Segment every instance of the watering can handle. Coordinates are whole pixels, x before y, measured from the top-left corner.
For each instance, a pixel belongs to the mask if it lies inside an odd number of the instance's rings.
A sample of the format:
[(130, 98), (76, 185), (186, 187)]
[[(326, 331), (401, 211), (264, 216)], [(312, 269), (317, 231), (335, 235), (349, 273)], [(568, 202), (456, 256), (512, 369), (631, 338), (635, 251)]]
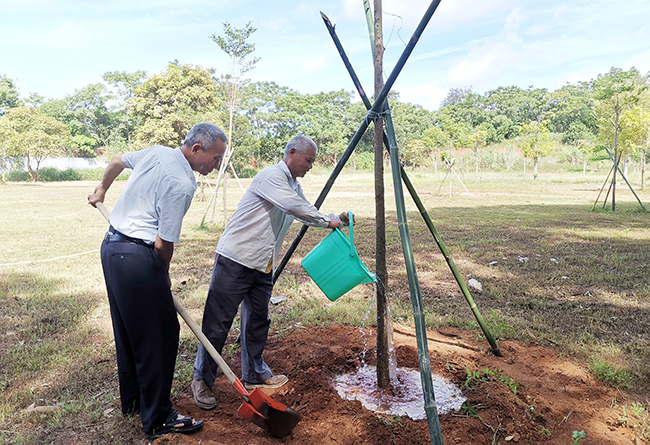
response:
[(348, 211), (349, 223), (349, 230), (350, 250), (350, 255), (352, 258), (355, 254), (354, 242), (353, 229), (353, 215), (352, 211)]

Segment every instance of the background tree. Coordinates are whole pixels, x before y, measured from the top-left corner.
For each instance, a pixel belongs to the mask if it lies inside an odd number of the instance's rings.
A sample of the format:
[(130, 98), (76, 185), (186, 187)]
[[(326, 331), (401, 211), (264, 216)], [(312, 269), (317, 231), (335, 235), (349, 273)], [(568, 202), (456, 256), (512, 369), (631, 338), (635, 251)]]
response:
[(587, 159), (594, 154), (596, 135), (580, 120), (574, 120), (567, 128), (562, 137), (562, 142), (575, 148), (577, 154), (582, 161), (583, 165), (583, 175), (586, 175)]
[(247, 81), (242, 76), (246, 73), (254, 68), (260, 58), (255, 57), (250, 60), (245, 60), (255, 51), (255, 44), (246, 42), (248, 39), (257, 29), (252, 26), (252, 22), (248, 22), (242, 29), (233, 28), (228, 21), (223, 23), (225, 37), (218, 36), (214, 34), (210, 37), (220, 48), (225, 53), (230, 57), (230, 67), (231, 71), (229, 75), (222, 76), (220, 82), (228, 109), (229, 125), (228, 130), (229, 140), (231, 139), (233, 124), (233, 119), (237, 102), (239, 98), (239, 88)]
[(597, 127), (593, 110), (594, 100), (593, 91), (589, 82), (580, 82), (576, 85), (568, 84), (549, 94), (550, 109), (546, 116), (549, 120), (549, 128), (552, 132), (559, 133), (566, 133), (571, 125), (584, 127), (593, 134), (597, 132)]
[(223, 202), (224, 226), (227, 222), (226, 180), (228, 176), (223, 174), (232, 165), (230, 161), (234, 151), (232, 136), (235, 110), (239, 95), (239, 89), (241, 84), (247, 81), (241, 77), (247, 72), (251, 70), (260, 59), (256, 57), (246, 62), (246, 58), (255, 50), (255, 45), (246, 41), (256, 30), (249, 21), (242, 29), (233, 28), (227, 21), (223, 23), (225, 38), (214, 34), (210, 38), (231, 58), (231, 75), (221, 76), (221, 84), (228, 109), (228, 148), (219, 172), (220, 177), (223, 175)]
[(139, 86), (146, 78), (146, 72), (141, 70), (130, 73), (123, 71), (116, 71), (106, 72), (102, 77), (104, 81), (108, 83), (113, 90), (113, 99), (111, 109), (113, 126), (109, 140), (107, 145), (110, 151), (116, 154), (124, 152), (129, 149), (132, 142), (132, 138), (137, 127), (141, 123), (138, 116), (128, 112), (127, 107), (128, 103), (134, 95), (135, 88)]
[(638, 106), (625, 112), (622, 119), (621, 146), (628, 147), (629, 150), (635, 152), (639, 155), (641, 171), (641, 188), (644, 188), (645, 182), (646, 161), (650, 145), (650, 107)]
[(40, 107), (48, 101), (46, 98), (39, 94), (34, 92), (31, 92), (28, 97), (24, 100), (24, 105), (29, 107), (33, 107), (37, 108)]
[(415, 139), (408, 142), (404, 149), (400, 151), (400, 157), (405, 164), (411, 166), (413, 171), (417, 167), (425, 165), (429, 159), (427, 147), (423, 140), (419, 139)]
[(446, 133), (438, 126), (433, 126), (423, 130), (422, 142), (432, 155), (435, 174), (438, 170), (439, 152), (443, 147), (449, 146), (449, 142)]
[[(282, 140), (277, 140), (275, 121), (270, 118), (271, 114), (276, 108), (276, 101), (291, 90), (287, 87), (280, 86), (273, 82), (258, 82), (248, 84), (243, 88), (245, 92), (240, 103), (241, 115), (245, 117), (250, 127), (250, 137), (258, 143), (253, 149), (254, 156), (250, 159), (249, 165), (255, 168), (264, 164), (277, 162), (287, 141), (282, 145)], [(243, 144), (238, 147), (247, 147), (251, 144)]]
[(399, 145), (405, 147), (409, 145), (411, 141), (423, 139), (424, 131), (433, 125), (433, 114), (422, 106), (399, 101), (396, 93), (391, 101), (391, 115), (396, 135), (397, 141), (399, 141)]
[(484, 122), (479, 125), (473, 128), (467, 137), (469, 144), (468, 144), (472, 149), (474, 153), (475, 159), (475, 174), (478, 175), (480, 155), (480, 150), (487, 145), (488, 137), (491, 124)]
[(453, 106), (448, 105), (441, 108), (436, 115), (436, 122), (445, 133), (445, 137), (448, 142), (446, 161), (450, 165), (455, 163), (454, 149), (461, 147), (466, 146), (469, 144), (468, 138), (472, 129), (470, 122), (465, 119), (462, 115), (459, 116)]
[[(0, 75), (0, 116), (2, 116), (8, 109), (17, 107), (21, 105), (21, 101), (16, 87), (13, 80), (4, 75)], [(8, 167), (8, 150), (6, 144), (6, 142), (11, 134), (12, 129), (8, 127), (6, 128), (0, 127), (0, 152), (2, 155), (0, 158), (0, 165), (2, 172), (2, 181), (4, 184), (6, 177), (5, 173)]]
[[(25, 157), (29, 175), (32, 181), (38, 181), (38, 173), (41, 161), (46, 157), (51, 157), (63, 155), (65, 146), (68, 141), (70, 134), (68, 127), (63, 123), (41, 112), (38, 108), (26, 107), (10, 108), (0, 119), (0, 124), (3, 144), (6, 148), (6, 156), (12, 156)], [(36, 162), (36, 168), (32, 169), (32, 161)]]
[(14, 132), (8, 121), (0, 116), (0, 169), (2, 172), (1, 180), (3, 184), (6, 182), (6, 172), (9, 167), (8, 151), (7, 142)]
[(139, 148), (155, 144), (177, 147), (181, 145), (187, 132), (193, 125), (202, 121), (212, 121), (220, 124), (217, 114), (218, 101), (215, 95), (215, 86), (211, 76), (211, 72), (201, 67), (188, 64), (181, 64), (176, 61), (170, 63), (163, 73), (152, 76), (136, 87), (133, 91), (133, 96), (127, 103), (127, 109), (144, 123), (136, 129), (134, 145)]
[(260, 118), (266, 128), (266, 143), (272, 144), (276, 153), (280, 153), (290, 138), (298, 134), (303, 134), (313, 139), (319, 148), (318, 157), (329, 163), (335, 163), (339, 154), (345, 149), (350, 135), (350, 125), (351, 119), (348, 113), (351, 100), (351, 93), (342, 90), (327, 93), (303, 94), (293, 91), (285, 91), (280, 95), (274, 97), (273, 103)]
[(66, 153), (71, 156), (92, 157), (96, 155), (95, 150), (108, 144), (115, 125), (114, 116), (108, 104), (114, 97), (104, 84), (99, 83), (89, 85), (62, 99), (46, 101), (40, 108), (46, 114), (64, 123), (69, 127), (73, 142), (71, 146), (73, 150)]
[(519, 127), (539, 118), (548, 107), (547, 97), (548, 93), (546, 89), (533, 89), (532, 87), (525, 89), (514, 86), (502, 87), (486, 92), (483, 100), (485, 109), (491, 112), (506, 116), (512, 123), (511, 131), (507, 134), (507, 138), (513, 138), (517, 136)]
[[(639, 73), (635, 68), (625, 71), (618, 68), (612, 68), (608, 73), (599, 75), (593, 82), (595, 98), (595, 112), (600, 140), (605, 146), (613, 148), (613, 156), (617, 166), (621, 157), (625, 152), (627, 147), (619, 146), (619, 139), (624, 128), (625, 112), (635, 106), (639, 101), (642, 90)], [(614, 167), (612, 177), (611, 187), (612, 195), (612, 211), (615, 211), (616, 199), (616, 183), (617, 171)]]
[(550, 132), (548, 128), (548, 120), (537, 120), (522, 125), (520, 133), (523, 140), (522, 147), (525, 156), (533, 158), (534, 163), (533, 176), (537, 180), (539, 159), (550, 154), (552, 150), (553, 144), (549, 139)]
[(0, 117), (6, 110), (20, 106), (22, 104), (18, 94), (18, 90), (15, 85), (13, 79), (8, 78), (4, 75), (0, 75)]

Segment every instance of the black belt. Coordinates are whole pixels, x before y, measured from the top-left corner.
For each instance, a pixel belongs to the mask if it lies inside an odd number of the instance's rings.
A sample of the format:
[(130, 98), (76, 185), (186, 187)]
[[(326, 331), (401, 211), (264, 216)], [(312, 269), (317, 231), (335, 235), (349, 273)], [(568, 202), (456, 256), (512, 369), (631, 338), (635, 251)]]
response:
[(145, 246), (146, 247), (151, 248), (155, 247), (153, 243), (148, 243), (141, 239), (135, 238), (130, 237), (123, 234), (116, 230), (111, 226), (110, 226), (108, 231), (105, 236), (105, 240), (108, 242), (126, 242)]

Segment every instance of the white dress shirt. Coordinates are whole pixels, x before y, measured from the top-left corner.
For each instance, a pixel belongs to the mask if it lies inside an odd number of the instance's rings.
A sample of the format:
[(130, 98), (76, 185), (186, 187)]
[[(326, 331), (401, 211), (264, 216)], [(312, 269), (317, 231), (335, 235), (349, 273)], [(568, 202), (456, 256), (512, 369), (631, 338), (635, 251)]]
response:
[(280, 252), (285, 236), (294, 218), (307, 225), (317, 227), (328, 227), (329, 223), (336, 216), (323, 214), (307, 201), (297, 180), (293, 179), (286, 163), (282, 160), (277, 164), (266, 167), (257, 174), (242, 198), (236, 210), (218, 242), (217, 253), (249, 268), (268, 273), (270, 264), (274, 264)]
[(191, 204), (196, 188), (196, 182), (190, 164), (180, 150), (158, 145), (122, 155), (122, 160), (127, 167), (133, 170), (109, 218), (111, 225), (118, 231), (128, 236), (141, 239), (152, 244), (157, 236), (166, 241), (177, 243), (179, 241), (183, 217)]

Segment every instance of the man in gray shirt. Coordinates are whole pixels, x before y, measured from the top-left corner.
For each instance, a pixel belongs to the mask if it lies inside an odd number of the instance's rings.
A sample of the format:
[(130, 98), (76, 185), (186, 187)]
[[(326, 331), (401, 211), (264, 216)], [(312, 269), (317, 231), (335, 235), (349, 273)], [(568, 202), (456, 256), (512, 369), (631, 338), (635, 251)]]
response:
[[(310, 226), (326, 228), (340, 227), (342, 220), (347, 221), (347, 213), (338, 216), (322, 214), (306, 200), (297, 178), (302, 177), (310, 170), (316, 157), (317, 147), (311, 139), (305, 136), (296, 136), (290, 140), (285, 149), (283, 160), (260, 171), (255, 177), (240, 202), (236, 211), (219, 239), (211, 281), (203, 316), (202, 330), (215, 348), (220, 353), (241, 303), (241, 349), (242, 379), (249, 390), (255, 387), (275, 388), (285, 384), (289, 379), (284, 375), (274, 375), (263, 359), (263, 352), (267, 339), (270, 322), (268, 307), (273, 285), (272, 278), (273, 265), (280, 252), (283, 241), (294, 218)], [(212, 391), (218, 366), (200, 344), (194, 367), (194, 379), (192, 386), (195, 403), (203, 409), (212, 409), (217, 405)]]
[(132, 169), (131, 175), (109, 218), (110, 226), (101, 247), (101, 258), (107, 289), (116, 347), (118, 374), (122, 415), (130, 415), (139, 411), (146, 437), (152, 439), (169, 432), (189, 432), (201, 427), (203, 422), (181, 415), (171, 406), (170, 395), (179, 339), (179, 326), (170, 288), (169, 267), (175, 243), (179, 241), (182, 220), (192, 201), (196, 186), (193, 170), (206, 175), (219, 166), (225, 151), (226, 136), (218, 126), (210, 123), (199, 123), (189, 131), (182, 147), (175, 149), (158, 145), (112, 158), (105, 171), (101, 182), (87, 199), (90, 205), (103, 202), (107, 191), (117, 176), (126, 168)]

